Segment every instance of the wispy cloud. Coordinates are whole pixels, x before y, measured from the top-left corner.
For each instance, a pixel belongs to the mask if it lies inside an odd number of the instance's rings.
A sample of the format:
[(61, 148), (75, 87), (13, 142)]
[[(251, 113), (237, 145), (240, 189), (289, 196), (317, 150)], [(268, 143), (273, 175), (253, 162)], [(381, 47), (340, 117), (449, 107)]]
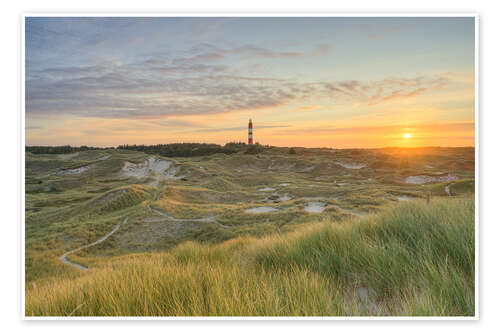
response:
[[(282, 106), (295, 100), (313, 98), (330, 98), (337, 102), (356, 103), (375, 105), (397, 99), (408, 99), (442, 87), (450, 80), (448, 76), (426, 77), (422, 76), (413, 78), (393, 77), (378, 81), (364, 82), (357, 80), (309, 82), (299, 82), (295, 80), (235, 75), (236, 69), (227, 65), (219, 65), (208, 62), (202, 64), (199, 55), (191, 58), (177, 58), (172, 61), (155, 56), (142, 61), (125, 64), (110, 63), (97, 66), (74, 67), (52, 67), (29, 72), (26, 83), (26, 109), (29, 114), (67, 114), (88, 117), (156, 117), (168, 115), (190, 115), (211, 114)], [(244, 47), (255, 54), (272, 57), (289, 56), (284, 53), (277, 53), (258, 48)]]
[(230, 48), (223, 48), (207, 43), (201, 43), (181, 53), (187, 56), (172, 59), (173, 65), (189, 63), (190, 64), (197, 63), (216, 62), (236, 56), (247, 58), (279, 58), (298, 57), (302, 55), (302, 53), (293, 51), (279, 52), (262, 47), (251, 44)]

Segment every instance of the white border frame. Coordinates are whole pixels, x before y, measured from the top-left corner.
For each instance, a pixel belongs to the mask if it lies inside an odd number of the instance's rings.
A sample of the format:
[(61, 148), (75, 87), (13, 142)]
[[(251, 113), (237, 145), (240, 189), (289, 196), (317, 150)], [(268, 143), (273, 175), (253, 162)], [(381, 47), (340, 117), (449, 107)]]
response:
[[(67, 320), (71, 321), (118, 320), (165, 320), (169, 321), (202, 320), (209, 320), (213, 321), (226, 320), (232, 321), (245, 320), (256, 321), (269, 320), (273, 321), (288, 320), (326, 321), (349, 320), (363, 321), (367, 320), (382, 321), (394, 320), (399, 321), (435, 321), (475, 321), (479, 320), (479, 213), (479, 90), (479, 13), (472, 13), (397, 13), (343, 13), (310, 11), (282, 12), (269, 10), (265, 12), (254, 11), (244, 12), (191, 12), (187, 11), (159, 13), (142, 13), (92, 12), (26, 12), (21, 15), (20, 26), (20, 40), (21, 58), (20, 65), (21, 85), (20, 89), (21, 109), (20, 122), (21, 126), (20, 151), (21, 170), (20, 174), (21, 192), (20, 214), (21, 218), (20, 230), (21, 238), (21, 252), (19, 265), (21, 272), (21, 300), (20, 305), (21, 319), (25, 321)], [(474, 60), (475, 68), (475, 89), (474, 93), (475, 99), (475, 131), (474, 136), (475, 146), (475, 305), (475, 316), (425, 316), (420, 317), (406, 316), (376, 316), (372, 317), (350, 316), (337, 316), (321, 317), (317, 316), (299, 317), (264, 317), (260, 316), (238, 317), (229, 317), (225, 316), (215, 317), (200, 316), (196, 317), (182, 317), (114, 316), (106, 317), (102, 316), (70, 317), (57, 316), (35, 317), (25, 315), (25, 162), (25, 118), (26, 114), (25, 105), (25, 21), (26, 17), (166, 17), (201, 17), (205, 18), (216, 17), (360, 17), (368, 18), (375, 17), (397, 18), (402, 17), (467, 17), (474, 18), (475, 28), (475, 56)]]

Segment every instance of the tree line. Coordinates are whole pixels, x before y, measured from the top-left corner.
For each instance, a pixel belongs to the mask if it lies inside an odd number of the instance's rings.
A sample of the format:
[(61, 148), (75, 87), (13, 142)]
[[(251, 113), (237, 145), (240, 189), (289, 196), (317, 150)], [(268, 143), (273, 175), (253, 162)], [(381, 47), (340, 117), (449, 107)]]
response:
[(240, 142), (232, 142), (224, 145), (201, 143), (176, 143), (168, 144), (146, 145), (121, 145), (116, 148), (121, 149), (139, 151), (151, 154), (156, 154), (167, 157), (182, 157), (205, 156), (220, 153), (227, 154), (231, 154), (246, 150), (248, 146), (244, 143)]
[(258, 143), (252, 145), (248, 145), (243, 142), (231, 142), (224, 145), (203, 143), (175, 143), (167, 144), (145, 145), (120, 145), (116, 147), (103, 148), (86, 146), (74, 147), (68, 145), (62, 146), (26, 146), (26, 151), (35, 154), (63, 154), (79, 152), (88, 150), (103, 149), (117, 149), (137, 151), (143, 152), (149, 154), (155, 154), (167, 157), (184, 157), (205, 156), (219, 153), (226, 154), (232, 154), (242, 152), (249, 154), (257, 154), (261, 152), (266, 148), (270, 148), (270, 146), (263, 146)]
[(29, 152), (35, 154), (61, 154), (72, 153), (90, 150), (107, 149), (111, 149), (109, 148), (91, 147), (87, 146), (73, 147), (69, 145), (63, 146), (26, 146), (25, 148), (26, 152)]

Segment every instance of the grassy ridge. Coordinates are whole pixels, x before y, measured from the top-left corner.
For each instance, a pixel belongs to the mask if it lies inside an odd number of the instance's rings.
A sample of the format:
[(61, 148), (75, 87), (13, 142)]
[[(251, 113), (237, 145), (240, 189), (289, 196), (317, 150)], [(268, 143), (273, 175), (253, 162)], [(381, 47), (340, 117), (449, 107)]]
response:
[(26, 316), (219, 316), (382, 315), (423, 315), (474, 316), (474, 197), (468, 196), (459, 198), (436, 199), (428, 205), (421, 201), (401, 204), (391, 210), (383, 210), (380, 214), (341, 223), (328, 221), (309, 225), (295, 232), (258, 239), (246, 237), (234, 239), (218, 245), (205, 245), (189, 242), (181, 245), (168, 252), (115, 257), (77, 278), (54, 278), (45, 282), (26, 284)]

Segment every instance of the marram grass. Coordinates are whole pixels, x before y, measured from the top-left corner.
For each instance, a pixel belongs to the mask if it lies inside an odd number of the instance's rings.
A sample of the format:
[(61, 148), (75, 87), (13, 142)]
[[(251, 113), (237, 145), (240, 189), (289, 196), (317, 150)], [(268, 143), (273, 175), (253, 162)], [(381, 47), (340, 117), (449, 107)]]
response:
[(327, 221), (306, 226), (295, 232), (258, 239), (248, 237), (234, 239), (218, 245), (205, 245), (189, 242), (163, 253), (129, 255), (112, 259), (105, 265), (90, 270), (79, 277), (54, 279), (26, 284), (26, 316), (349, 316), (353, 315), (418, 316), (473, 316), (475, 311), (474, 296), (474, 198), (470, 197), (438, 199), (428, 204), (423, 201), (405, 203), (372, 216), (340, 223)]

